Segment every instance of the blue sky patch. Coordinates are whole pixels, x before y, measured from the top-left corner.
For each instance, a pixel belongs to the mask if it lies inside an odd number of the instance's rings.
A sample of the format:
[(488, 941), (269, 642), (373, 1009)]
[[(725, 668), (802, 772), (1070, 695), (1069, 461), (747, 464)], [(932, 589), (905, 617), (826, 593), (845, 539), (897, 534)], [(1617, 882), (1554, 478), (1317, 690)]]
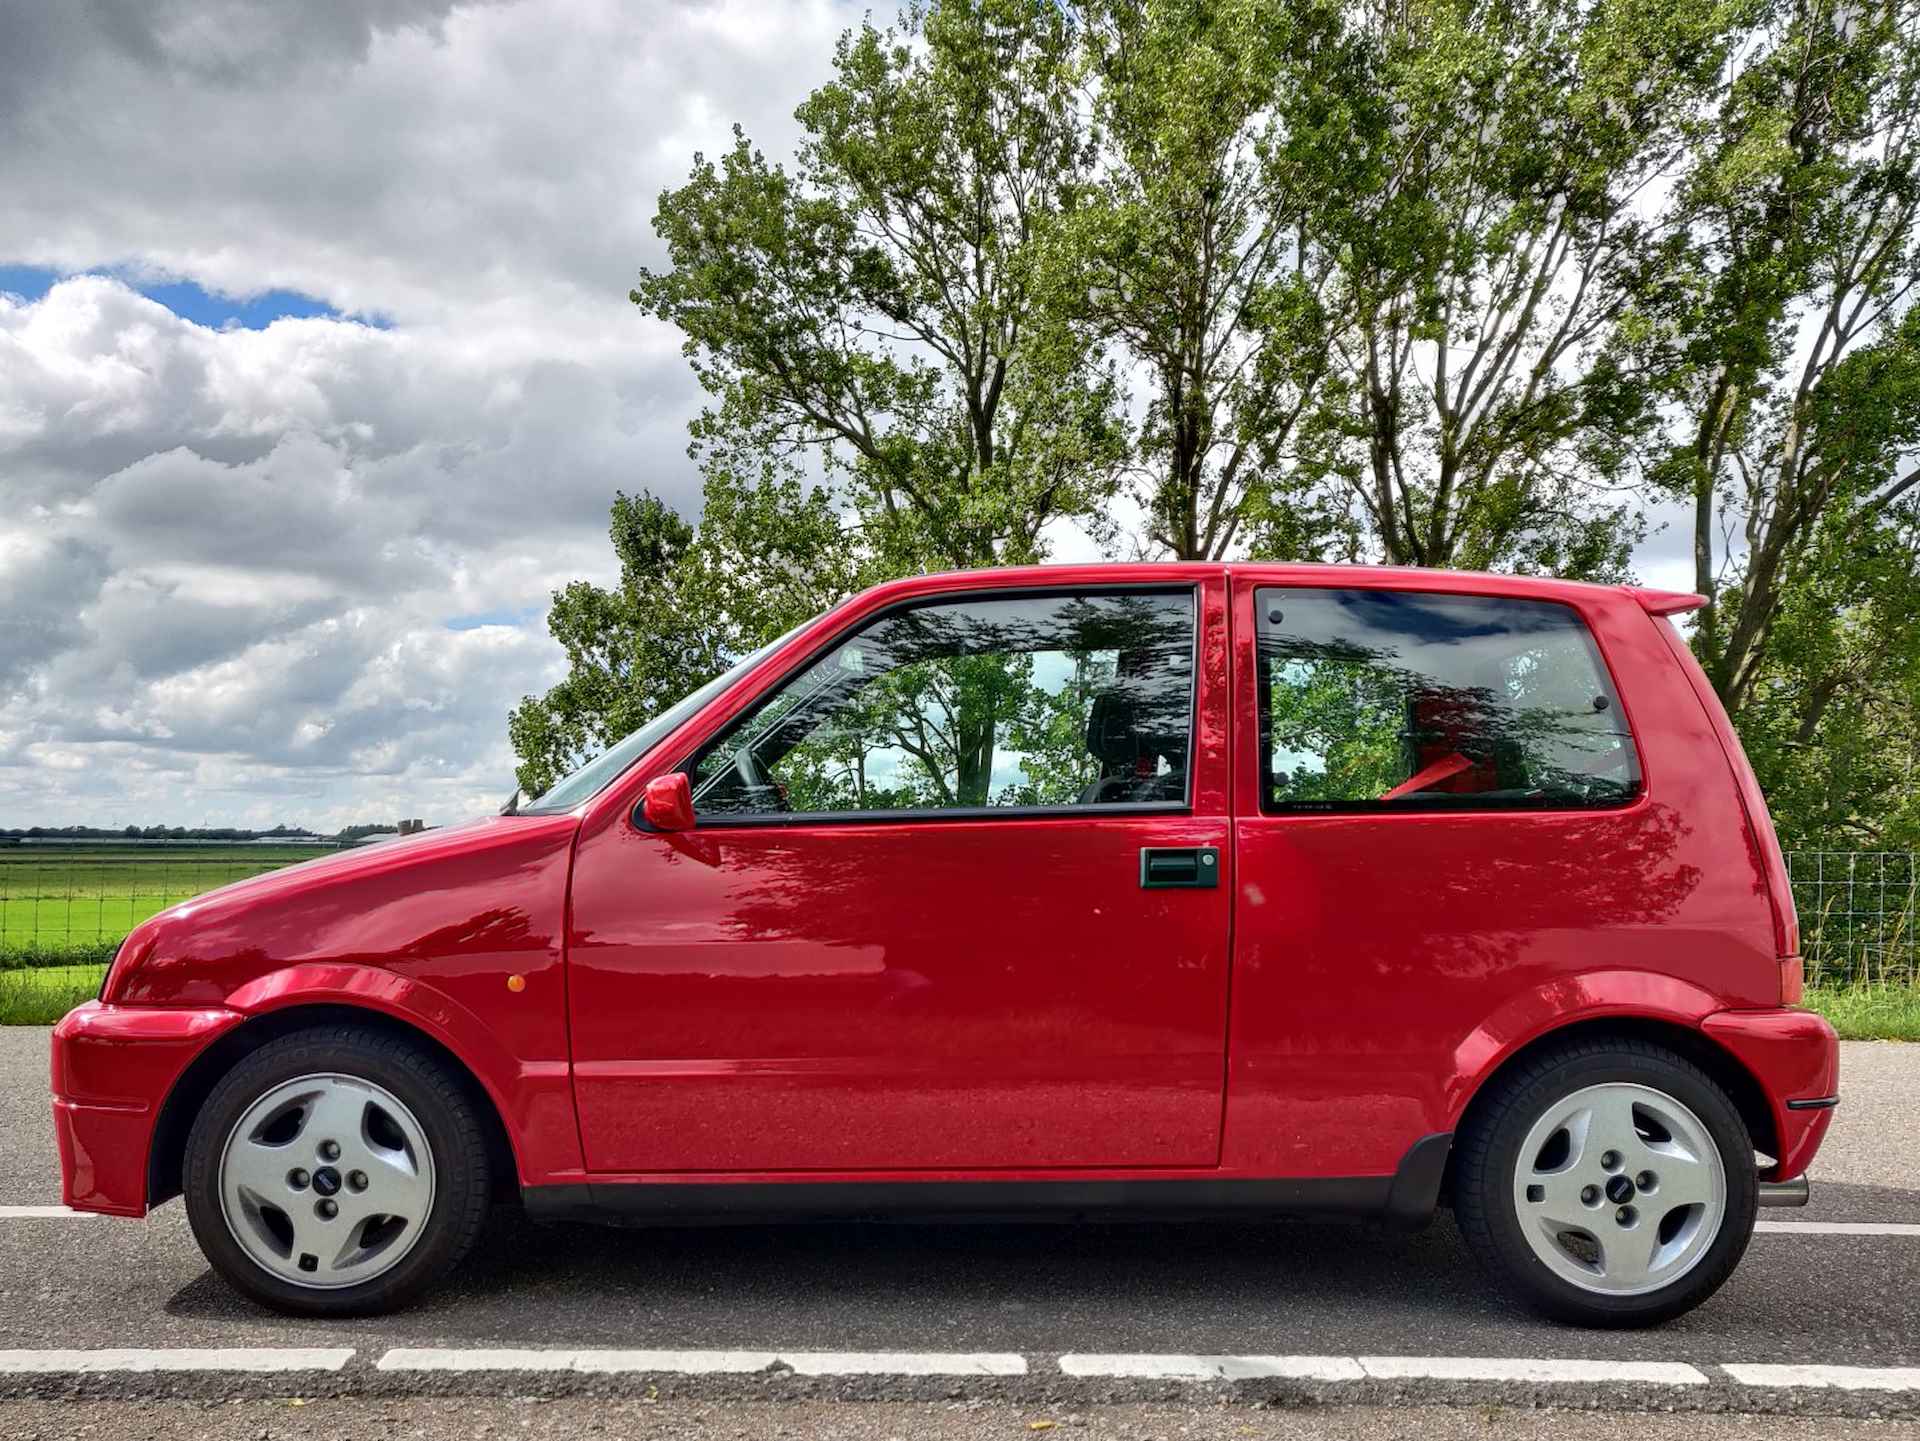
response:
[[(144, 282), (122, 275), (118, 276), (133, 289), (166, 307), (185, 320), (215, 329), (231, 326), (260, 330), (280, 318), (343, 318), (338, 310), (318, 299), (291, 290), (273, 289), (240, 300), (209, 291), (190, 281)], [(63, 273), (46, 268), (18, 265), (0, 265), (0, 292), (11, 292), (31, 302), (42, 298)], [(387, 328), (388, 322), (379, 317), (358, 317), (376, 328)], [(111, 269), (90, 273), (115, 274)]]

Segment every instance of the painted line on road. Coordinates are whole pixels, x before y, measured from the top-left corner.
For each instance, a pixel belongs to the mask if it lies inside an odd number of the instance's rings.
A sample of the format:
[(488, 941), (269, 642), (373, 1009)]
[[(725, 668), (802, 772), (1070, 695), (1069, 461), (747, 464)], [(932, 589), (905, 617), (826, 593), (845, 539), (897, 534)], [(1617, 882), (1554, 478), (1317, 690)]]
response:
[(926, 1353), (796, 1352), (781, 1354), (779, 1360), (802, 1376), (886, 1375), (931, 1376), (1024, 1376), (1029, 1371), (1024, 1356), (1010, 1353)]
[(1911, 1391), (1920, 1390), (1920, 1367), (1890, 1367), (1886, 1368), (1800, 1364), (1727, 1364), (1722, 1368), (1737, 1384), (1755, 1387)]
[[(1418, 1381), (1538, 1384), (1702, 1386), (1712, 1383), (1705, 1371), (1687, 1363), (1566, 1358), (1065, 1353), (1054, 1358), (1060, 1376), (1076, 1378), (1226, 1382), (1271, 1379), (1339, 1384)], [(780, 1373), (809, 1377), (1024, 1377), (1030, 1373), (1026, 1357), (1012, 1353), (540, 1348), (390, 1348), (374, 1365), (378, 1372), (644, 1374), (699, 1376)], [(0, 1349), (0, 1375), (343, 1372), (356, 1353), (352, 1348), (236, 1347), (221, 1348)], [(1830, 1389), (1854, 1392), (1920, 1392), (1920, 1368), (1805, 1364), (1725, 1363), (1716, 1368), (1736, 1386), (1773, 1389)]]
[(1691, 1365), (1675, 1362), (1641, 1362), (1551, 1358), (1361, 1357), (1357, 1361), (1369, 1379), (1564, 1383), (1591, 1384), (1618, 1382), (1670, 1385), (1707, 1385), (1710, 1378)]
[(1092, 1354), (1068, 1353), (1057, 1358), (1061, 1373), (1075, 1377), (1144, 1379), (1225, 1380), (1268, 1378), (1323, 1381), (1363, 1381), (1365, 1374), (1356, 1358), (1333, 1356), (1192, 1355), (1170, 1354)]
[(1671, 1385), (1705, 1385), (1710, 1379), (1695, 1367), (1681, 1363), (1532, 1358), (1393, 1357), (1139, 1354), (1069, 1354), (1059, 1357), (1060, 1370), (1067, 1376), (1137, 1379), (1233, 1380), (1271, 1378), (1332, 1382), (1428, 1380), (1590, 1384), (1624, 1382)]
[(653, 1372), (694, 1375), (751, 1373), (767, 1370), (777, 1358), (774, 1352), (726, 1350), (650, 1350), (487, 1348), (397, 1348), (386, 1351), (375, 1365), (381, 1372), (480, 1372), (511, 1371), (610, 1374)]
[(597, 1374), (652, 1373), (694, 1375), (758, 1373), (784, 1367), (801, 1376), (1026, 1376), (1025, 1357), (1009, 1353), (805, 1352), (698, 1350), (397, 1348), (383, 1354), (375, 1366), (381, 1372), (458, 1371), (575, 1372)]
[(44, 1219), (95, 1218), (99, 1213), (79, 1211), (63, 1205), (9, 1205), (0, 1207), (0, 1219)]
[(241, 1347), (237, 1348), (171, 1348), (0, 1350), (0, 1374), (51, 1374), (117, 1372), (249, 1372), (341, 1371), (356, 1352), (351, 1348), (293, 1348)]
[(1869, 1236), (1903, 1236), (1920, 1237), (1920, 1224), (1896, 1223), (1859, 1223), (1816, 1221), (1794, 1222), (1762, 1221), (1756, 1223), (1755, 1230), (1760, 1233), (1779, 1234)]

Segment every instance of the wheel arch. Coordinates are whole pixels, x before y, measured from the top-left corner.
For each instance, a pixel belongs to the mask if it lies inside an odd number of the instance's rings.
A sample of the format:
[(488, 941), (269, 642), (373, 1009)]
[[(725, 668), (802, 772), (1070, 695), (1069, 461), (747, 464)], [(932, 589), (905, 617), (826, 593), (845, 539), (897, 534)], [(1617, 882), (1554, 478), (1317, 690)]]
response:
[(518, 1169), (514, 1144), (493, 1096), (462, 1057), (422, 1027), (373, 1007), (337, 1002), (293, 1005), (261, 1012), (221, 1034), (198, 1054), (176, 1080), (158, 1112), (148, 1153), (147, 1204), (150, 1209), (181, 1193), (185, 1148), (195, 1118), (219, 1081), (247, 1056), (270, 1042), (309, 1028), (331, 1024), (348, 1024), (402, 1039), (428, 1053), (445, 1066), (468, 1094), (481, 1121), (498, 1199), (509, 1199), (518, 1193)]
[[(1458, 1114), (1454, 1130), (1457, 1136), (1469, 1129), (1500, 1078), (1544, 1051), (1575, 1040), (1586, 1041), (1616, 1037), (1657, 1045), (1670, 1050), (1699, 1067), (1722, 1088), (1747, 1127), (1757, 1150), (1777, 1158), (1780, 1144), (1773, 1109), (1759, 1080), (1736, 1055), (1695, 1025), (1665, 1017), (1632, 1013), (1619, 1013), (1580, 1019), (1546, 1030), (1504, 1054), (1478, 1079)], [(1452, 1180), (1450, 1167), (1445, 1185), (1450, 1195)]]

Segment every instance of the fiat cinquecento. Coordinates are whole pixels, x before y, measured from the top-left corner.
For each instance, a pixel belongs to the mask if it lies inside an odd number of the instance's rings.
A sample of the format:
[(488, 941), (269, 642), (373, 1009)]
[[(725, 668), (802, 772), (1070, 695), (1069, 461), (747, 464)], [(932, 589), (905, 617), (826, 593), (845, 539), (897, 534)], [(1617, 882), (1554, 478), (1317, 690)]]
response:
[(1835, 1035), (1800, 999), (1797, 925), (1778, 842), (1738, 739), (1672, 620), (1700, 598), (1615, 586), (1386, 568), (1186, 564), (1035, 568), (913, 578), (870, 590), (744, 660), (516, 811), (300, 864), (174, 905), (127, 936), (100, 992), (55, 1030), (52, 1085), (67, 1203), (137, 1217), (177, 1194), (213, 1268), (261, 1303), (315, 1315), (394, 1307), (450, 1272), (501, 1199), (541, 1216), (669, 1223), (720, 1218), (1350, 1214), (1418, 1226), (1445, 1205), (1490, 1275), (1548, 1315), (1600, 1326), (1657, 1322), (1709, 1297), (1742, 1258), (1759, 1206), (1798, 1203), (1838, 1096)]

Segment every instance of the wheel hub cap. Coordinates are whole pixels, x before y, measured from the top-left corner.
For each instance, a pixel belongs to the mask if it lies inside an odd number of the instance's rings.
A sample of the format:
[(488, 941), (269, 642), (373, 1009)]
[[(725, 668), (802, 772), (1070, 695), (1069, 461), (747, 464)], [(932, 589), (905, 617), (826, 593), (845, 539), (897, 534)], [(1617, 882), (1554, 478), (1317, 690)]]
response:
[(1727, 1208), (1727, 1178), (1720, 1152), (1703, 1122), (1684, 1104), (1657, 1089), (1630, 1083), (1609, 1083), (1581, 1089), (1547, 1109), (1521, 1143), (1512, 1196), (1523, 1235), (1532, 1252), (1555, 1274), (1586, 1291), (1613, 1295), (1643, 1294), (1672, 1284), (1697, 1266), (1720, 1232)]
[(435, 1179), (433, 1159), (423, 1130), (410, 1110), (388, 1091), (370, 1081), (339, 1074), (317, 1074), (286, 1082), (266, 1092), (247, 1109), (227, 1139), (220, 1165), (220, 1199), (228, 1230), (249, 1258), (271, 1274), (304, 1287), (331, 1289), (357, 1284), (392, 1269), (417, 1245), (432, 1209)]

